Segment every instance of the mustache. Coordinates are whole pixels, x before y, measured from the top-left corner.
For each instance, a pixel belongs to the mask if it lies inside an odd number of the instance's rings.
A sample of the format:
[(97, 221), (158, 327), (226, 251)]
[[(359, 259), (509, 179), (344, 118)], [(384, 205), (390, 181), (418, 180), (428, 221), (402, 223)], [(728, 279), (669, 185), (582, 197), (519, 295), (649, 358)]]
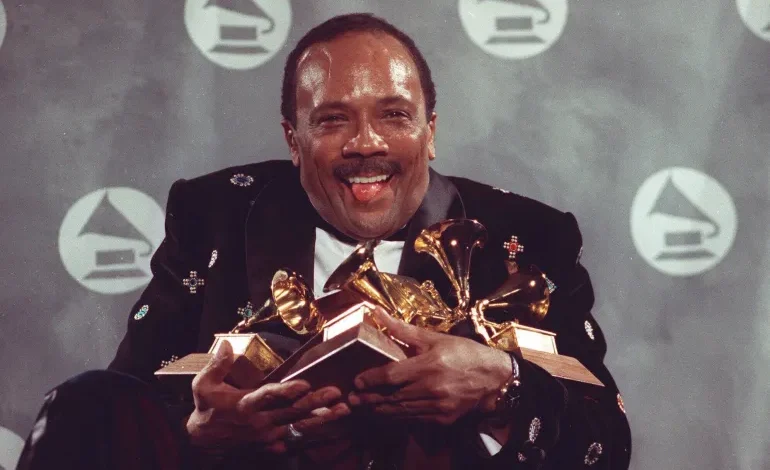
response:
[(402, 165), (398, 162), (379, 159), (365, 158), (367, 159), (360, 159), (343, 162), (334, 167), (333, 172), (334, 176), (341, 179), (346, 179), (351, 177), (369, 174), (397, 174), (402, 172)]

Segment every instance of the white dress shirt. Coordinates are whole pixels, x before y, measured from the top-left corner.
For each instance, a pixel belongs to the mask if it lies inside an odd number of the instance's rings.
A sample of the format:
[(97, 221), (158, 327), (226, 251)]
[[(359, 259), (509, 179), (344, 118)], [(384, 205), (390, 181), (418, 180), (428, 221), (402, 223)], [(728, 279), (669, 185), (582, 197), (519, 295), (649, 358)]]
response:
[[(354, 250), (356, 245), (345, 243), (322, 229), (316, 227), (316, 234), (314, 264), (314, 280), (313, 291), (317, 298), (323, 296), (323, 286), (334, 271)], [(404, 241), (393, 241), (383, 240), (374, 249), (374, 259), (378, 269), (382, 272), (393, 274), (397, 273), (404, 245)]]

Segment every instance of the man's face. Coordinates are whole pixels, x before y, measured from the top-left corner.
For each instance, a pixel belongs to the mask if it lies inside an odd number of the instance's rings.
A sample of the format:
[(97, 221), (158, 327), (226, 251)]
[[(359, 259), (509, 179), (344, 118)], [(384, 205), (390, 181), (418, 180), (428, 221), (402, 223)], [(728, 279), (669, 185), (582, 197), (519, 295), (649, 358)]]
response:
[(435, 113), (427, 120), (424, 99), (417, 68), (405, 47), (393, 37), (377, 33), (349, 33), (330, 42), (312, 45), (300, 59), (297, 71), (296, 105), (297, 117), (296, 129), (284, 120), (283, 126), (294, 164), (300, 168), (301, 182), (314, 207), (325, 220), (345, 234), (358, 240), (386, 237), (403, 227), (417, 210), (427, 190), (429, 180), (428, 163), (434, 156)]

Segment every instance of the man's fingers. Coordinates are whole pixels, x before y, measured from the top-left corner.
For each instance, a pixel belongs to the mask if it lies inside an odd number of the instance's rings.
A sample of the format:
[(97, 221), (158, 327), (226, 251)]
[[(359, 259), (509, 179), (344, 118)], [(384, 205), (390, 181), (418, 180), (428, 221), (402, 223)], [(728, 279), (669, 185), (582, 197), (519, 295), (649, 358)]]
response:
[(399, 389), (392, 394), (388, 394), (373, 392), (351, 392), (348, 397), (348, 402), (354, 406), (369, 406), (387, 403), (394, 403), (402, 401), (406, 401), (422, 399), (433, 399), (430, 393), (422, 388), (418, 388), (415, 384), (411, 384)]
[(386, 365), (366, 370), (357, 376), (354, 381), (355, 387), (359, 390), (369, 389), (375, 387), (396, 387), (414, 381), (420, 373), (420, 366), (423, 362), (419, 355), (397, 362), (392, 362)]
[(306, 434), (308, 438), (315, 438), (330, 431), (323, 426), (348, 416), (351, 412), (349, 407), (345, 403), (339, 403), (328, 408), (322, 408), (309, 412), (305, 411), (301, 412), (292, 408), (288, 408), (264, 412), (257, 415), (252, 415), (252, 426), (256, 425), (262, 427), (269, 423), (269, 427), (258, 436), (252, 434), (252, 440), (268, 445), (287, 440), (289, 436), (288, 425), (292, 424), (295, 430), (301, 433)]
[(245, 392), (226, 384), (220, 384), (218, 385), (213, 385), (202, 390), (199, 389), (201, 399), (198, 407), (200, 411), (205, 411), (211, 408), (215, 409), (218, 414), (222, 416), (236, 416), (234, 412), (237, 408), (238, 404), (243, 397)]
[(326, 387), (307, 394), (288, 407), (273, 410), (269, 412), (269, 420), (276, 425), (293, 423), (309, 414), (316, 409), (328, 407), (341, 399), (341, 393), (339, 389), (335, 387)]
[(281, 454), (285, 453), (288, 449), (286, 442), (282, 440), (277, 440), (267, 447), (268, 452), (275, 454)]
[(371, 314), (375, 322), (381, 326), (386, 328), (386, 332), (399, 340), (416, 349), (417, 354), (429, 347), (435, 341), (433, 335), (438, 334), (416, 326), (411, 325), (388, 314), (380, 307), (376, 307)]
[(358, 406), (369, 405), (369, 406), (383, 403), (390, 402), (392, 395), (387, 395), (376, 393), (361, 393), (351, 392), (348, 396), (348, 401), (350, 405), (356, 407)]
[(329, 408), (323, 408), (313, 411), (312, 416), (293, 423), (294, 429), (302, 433), (312, 434), (318, 431), (326, 424), (333, 422), (350, 415), (351, 411), (349, 407), (343, 403), (339, 403)]
[(338, 387), (329, 387), (322, 388), (304, 396), (295, 402), (292, 407), (293, 408), (305, 413), (309, 413), (313, 410), (325, 407), (338, 401), (342, 395)]
[(288, 439), (289, 435), (288, 427), (285, 425), (273, 427), (258, 434), (255, 434), (252, 426), (248, 439), (253, 442), (257, 442), (268, 447), (277, 443), (285, 442)]
[(231, 408), (242, 397), (244, 392), (224, 382), (224, 379), (230, 371), (235, 360), (231, 345), (226, 340), (208, 363), (193, 379), (191, 386), (194, 399), (197, 408), (202, 411), (211, 408)]
[(313, 416), (321, 416), (328, 415), (331, 411), (331, 409), (327, 407), (322, 407), (324, 408), (320, 408), (313, 410), (309, 413)]
[(413, 401), (405, 401), (394, 403), (384, 403), (376, 406), (372, 409), (377, 413), (394, 417), (406, 417), (429, 416), (435, 415), (442, 412), (437, 408), (435, 400), (415, 400)]
[(232, 347), (228, 341), (224, 340), (209, 362), (195, 378), (194, 382), (203, 382), (217, 384), (223, 382), (230, 371), (235, 360)]
[(439, 403), (434, 395), (423, 387), (418, 383), (413, 383), (397, 390), (391, 394), (385, 394), (373, 392), (351, 392), (348, 399), (352, 406), (366, 406), (371, 407), (377, 413), (395, 416), (413, 416), (425, 414), (428, 415), (439, 413), (440, 409)]
[(304, 381), (291, 381), (284, 383), (276, 383), (266, 384), (254, 391), (244, 396), (237, 405), (238, 412), (245, 414), (249, 414), (274, 408), (282, 408), (290, 404), (298, 399), (309, 391), (310, 387), (308, 383)]

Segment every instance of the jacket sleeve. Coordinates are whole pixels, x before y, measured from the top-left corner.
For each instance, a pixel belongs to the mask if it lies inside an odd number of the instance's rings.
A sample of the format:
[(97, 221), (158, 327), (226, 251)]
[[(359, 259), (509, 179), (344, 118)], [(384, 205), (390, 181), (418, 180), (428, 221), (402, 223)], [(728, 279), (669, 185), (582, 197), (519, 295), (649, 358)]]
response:
[(564, 213), (558, 227), (548, 231), (554, 235), (548, 242), (550, 249), (547, 275), (554, 285), (549, 312), (541, 327), (555, 333), (559, 353), (578, 358), (606, 387), (588, 387), (555, 378), (534, 364), (519, 359), (521, 370), (521, 397), (506, 446), (493, 458), (495, 468), (592, 469), (624, 470), (628, 468), (631, 450), (631, 436), (620, 393), (609, 371), (603, 363), (606, 351), (606, 343), (602, 332), (591, 313), (595, 295), (588, 274), (579, 261), (582, 245), (582, 241), (575, 217)]
[(188, 354), (194, 352), (197, 342), (205, 285), (192, 286), (205, 282), (208, 259), (203, 252), (200, 232), (201, 224), (197, 223), (192, 212), (194, 204), (185, 181), (179, 180), (172, 185), (168, 199), (165, 225), (166, 237), (153, 256), (151, 263), (152, 279), (129, 313), (127, 331), (109, 368), (134, 376), (155, 386), (157, 390), (162, 391), (154, 375), (155, 371), (164, 365)]

